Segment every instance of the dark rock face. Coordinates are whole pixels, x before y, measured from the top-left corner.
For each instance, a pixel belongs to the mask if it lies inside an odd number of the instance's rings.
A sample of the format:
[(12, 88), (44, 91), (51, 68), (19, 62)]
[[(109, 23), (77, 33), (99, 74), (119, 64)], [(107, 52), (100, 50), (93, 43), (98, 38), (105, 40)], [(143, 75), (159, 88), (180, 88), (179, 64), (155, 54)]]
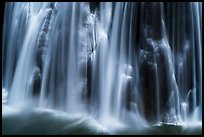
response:
[(98, 2), (91, 2), (89, 3), (91, 12), (94, 13), (95, 11), (99, 11), (100, 3)]
[(33, 84), (34, 82), (33, 89), (33, 96), (38, 96), (40, 93), (42, 79), (41, 78), (41, 73), (39, 68), (36, 68), (35, 72), (34, 73), (34, 79)]
[(56, 4), (52, 3), (47, 7), (52, 9), (47, 13), (47, 14), (41, 29), (38, 36), (37, 43), (36, 42), (37, 46), (36, 52), (35, 67), (39, 70), (35, 72), (34, 71), (33, 91), (33, 95), (37, 97), (38, 97), (40, 93), (42, 80), (41, 77), (44, 63), (44, 59), (46, 47), (48, 42), (48, 32), (50, 28), (51, 19), (53, 15), (53, 11), (55, 7), (55, 5)]
[[(166, 102), (168, 98), (168, 84), (166, 67), (169, 67), (163, 62), (166, 62), (165, 56), (165, 52), (160, 46), (158, 41), (159, 41), (163, 38), (162, 33), (162, 27), (161, 22), (162, 18), (160, 14), (161, 14), (161, 8), (159, 4), (153, 3), (146, 3), (142, 6), (144, 6), (144, 10), (141, 14), (140, 19), (142, 15), (144, 18), (141, 22), (144, 29), (142, 31), (144, 42), (140, 50), (140, 70), (141, 86), (141, 90), (143, 95), (144, 105), (145, 117), (149, 120), (147, 121), (155, 122), (155, 120), (158, 120), (158, 117), (161, 110), (156, 110), (161, 106), (157, 106), (161, 104), (164, 106), (161, 108), (165, 108)], [(162, 81), (162, 84), (159, 83)], [(156, 57), (159, 56), (159, 58)], [(155, 19), (152, 18), (154, 17)], [(161, 74), (163, 75), (158, 75)]]
[[(143, 18), (141, 22), (142, 30), (143, 34), (139, 36), (145, 41), (140, 46), (140, 75), (142, 92), (144, 101), (145, 113), (146, 117), (151, 121), (152, 119), (156, 119), (156, 115), (159, 115), (164, 121), (168, 119), (171, 121), (177, 121), (172, 116), (175, 114), (179, 115), (180, 107), (175, 107), (178, 102), (179, 95), (180, 97), (180, 102), (185, 101), (188, 94), (189, 90), (194, 89), (195, 85), (195, 81), (193, 80), (196, 74), (192, 71), (196, 69), (191, 67), (195, 65), (193, 59), (195, 59), (194, 52), (198, 47), (192, 44), (197, 41), (192, 39), (194, 36), (194, 32), (193, 28), (195, 27), (190, 20), (192, 20), (192, 7), (191, 3), (166, 3), (162, 5), (158, 3), (144, 3), (144, 7), (139, 18)], [(193, 110), (193, 104), (192, 93), (190, 93), (189, 104), (189, 111), (192, 112)], [(156, 102), (158, 101), (160, 106), (159, 114), (156, 114), (156, 108), (157, 110)], [(168, 43), (165, 43), (162, 42), (165, 37), (168, 38)], [(167, 56), (169, 50), (171, 55), (172, 56)], [(170, 49), (166, 49), (165, 46), (166, 44)], [(201, 93), (195, 91), (198, 98), (198, 93)], [(157, 79), (158, 83), (156, 81), (156, 75), (158, 75)], [(159, 90), (159, 96), (156, 94)], [(170, 111), (169, 114), (166, 114), (167, 111)], [(191, 55), (189, 51), (189, 50), (192, 50)], [(176, 104), (172, 104), (171, 102), (175, 102)], [(172, 111), (172, 107), (176, 109)], [(169, 63), (170, 59), (172, 63)], [(196, 100), (196, 101), (198, 105), (198, 100)]]

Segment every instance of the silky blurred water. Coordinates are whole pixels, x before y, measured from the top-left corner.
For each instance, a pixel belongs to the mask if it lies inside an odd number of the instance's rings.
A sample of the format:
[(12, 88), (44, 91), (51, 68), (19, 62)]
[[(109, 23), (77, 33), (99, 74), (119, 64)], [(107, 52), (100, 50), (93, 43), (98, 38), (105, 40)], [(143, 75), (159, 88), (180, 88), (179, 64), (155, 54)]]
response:
[(201, 134), (202, 124), (202, 14), (202, 2), (174, 3), (155, 2), (151, 3), (141, 2), (102, 2), (98, 3), (86, 2), (41, 2), (37, 3), (31, 2), (5, 2), (3, 29), (2, 101), (3, 107), (3, 134)]
[(91, 117), (87, 115), (71, 115), (62, 112), (45, 109), (34, 109), (24, 108), (21, 110), (17, 110), (3, 104), (2, 109), (2, 135), (22, 135), (26, 134), (37, 135), (55, 135), (78, 134), (96, 135), (113, 134), (136, 134), (149, 135), (153, 134), (158, 135), (188, 135), (193, 134), (202, 135), (202, 123), (197, 123), (180, 126), (163, 124), (159, 125), (150, 125), (147, 127), (139, 130), (134, 128), (135, 127), (130, 127), (122, 126), (118, 128), (106, 129), (95, 120)]

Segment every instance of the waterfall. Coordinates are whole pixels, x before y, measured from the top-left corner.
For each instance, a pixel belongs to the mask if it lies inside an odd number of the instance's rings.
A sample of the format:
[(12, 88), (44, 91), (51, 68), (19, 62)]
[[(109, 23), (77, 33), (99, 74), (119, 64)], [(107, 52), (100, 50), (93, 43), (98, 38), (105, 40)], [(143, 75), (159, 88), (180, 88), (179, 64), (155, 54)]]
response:
[(202, 121), (202, 11), (202, 3), (196, 2), (176, 3), (150, 2), (152, 3), (140, 2), (102, 2), (98, 3), (78, 2), (25, 2), (21, 3), (15, 2), (5, 2), (3, 33), (3, 39), (2, 102), (19, 109), (23, 106), (25, 106), (62, 111), (69, 114), (76, 115), (90, 115), (98, 121), (104, 126), (110, 128), (125, 126), (132, 126), (136, 128), (142, 128), (151, 124), (161, 123), (174, 124), (182, 124), (191, 121)]

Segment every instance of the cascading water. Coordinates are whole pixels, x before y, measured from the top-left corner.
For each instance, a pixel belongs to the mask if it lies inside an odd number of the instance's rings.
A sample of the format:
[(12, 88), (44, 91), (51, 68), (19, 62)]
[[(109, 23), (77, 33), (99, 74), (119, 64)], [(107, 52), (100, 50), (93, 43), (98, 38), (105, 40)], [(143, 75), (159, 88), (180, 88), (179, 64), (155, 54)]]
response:
[(185, 3), (154, 3), (121, 2), (82, 3), (74, 2), (64, 3), (58, 2), (34, 3), (5, 3), (3, 31), (3, 65), (2, 76), (3, 80), (2, 97), (2, 103), (6, 103), (13, 108), (20, 109), (20, 107), (25, 106), (62, 111), (72, 115), (90, 115), (105, 127), (111, 130), (127, 126), (137, 129), (146, 127), (151, 124), (162, 123), (180, 125), (190, 122), (197, 122), (202, 121), (202, 33), (202, 3), (193, 2)]

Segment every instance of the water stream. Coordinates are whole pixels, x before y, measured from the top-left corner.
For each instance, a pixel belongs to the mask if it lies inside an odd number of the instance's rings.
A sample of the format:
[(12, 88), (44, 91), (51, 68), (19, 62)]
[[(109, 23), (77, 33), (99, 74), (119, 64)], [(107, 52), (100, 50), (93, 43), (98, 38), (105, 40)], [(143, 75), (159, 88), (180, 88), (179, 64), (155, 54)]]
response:
[(134, 127), (135, 130), (139, 130), (154, 124), (185, 125), (191, 122), (202, 122), (202, 7), (202, 3), (197, 2), (175, 3), (150, 2), (152, 3), (140, 2), (65, 2), (7, 2), (4, 9), (2, 57), (2, 105), (7, 105), (17, 110), (25, 110), (24, 107), (28, 108), (57, 111), (71, 115), (90, 116), (105, 128), (111, 131), (125, 127)]

